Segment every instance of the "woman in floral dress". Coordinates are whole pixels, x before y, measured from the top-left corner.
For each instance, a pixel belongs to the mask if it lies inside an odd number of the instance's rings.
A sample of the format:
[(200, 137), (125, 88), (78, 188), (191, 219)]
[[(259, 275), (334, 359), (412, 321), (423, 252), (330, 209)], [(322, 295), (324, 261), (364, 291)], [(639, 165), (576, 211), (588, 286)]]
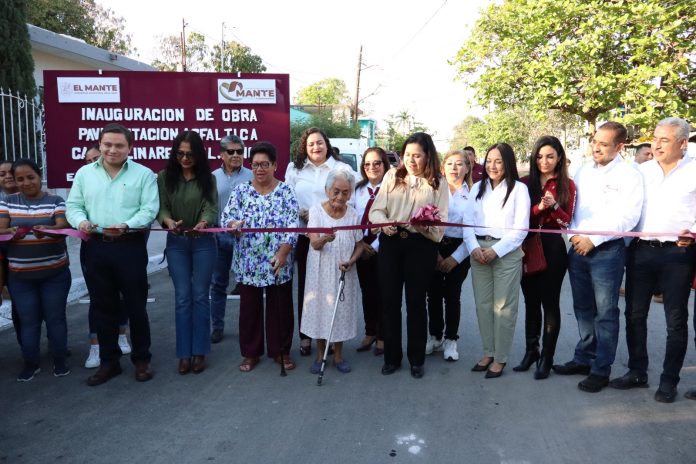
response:
[[(259, 142), (251, 148), (250, 154), (253, 177), (252, 181), (241, 184), (232, 192), (221, 218), (221, 223), (232, 229), (237, 229), (235, 233), (238, 237), (235, 246), (232, 267), (240, 284), (240, 306), (239, 327), (241, 352), (243, 360), (239, 367), (242, 372), (249, 372), (257, 365), (264, 352), (264, 331), (266, 336), (267, 355), (277, 362), (281, 363), (281, 352), (285, 370), (295, 369), (295, 363), (289, 356), (294, 326), (292, 292), (293, 260), (292, 250), (297, 241), (297, 233), (279, 232), (239, 233), (238, 228), (288, 228), (297, 227), (298, 217), (298, 206), (294, 191), (290, 186), (275, 178), (274, 174), (277, 168), (275, 147), (271, 143)], [(265, 320), (264, 315), (264, 290), (266, 295)]]

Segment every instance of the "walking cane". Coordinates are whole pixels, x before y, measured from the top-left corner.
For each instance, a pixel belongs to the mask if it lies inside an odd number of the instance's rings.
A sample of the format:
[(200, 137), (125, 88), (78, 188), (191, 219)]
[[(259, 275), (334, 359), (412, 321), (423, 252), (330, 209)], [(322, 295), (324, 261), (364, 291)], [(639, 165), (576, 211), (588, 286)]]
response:
[(333, 332), (335, 319), (339, 302), (344, 300), (344, 296), (343, 292), (345, 285), (345, 271), (342, 271), (339, 281), (339, 286), (335, 301), (331, 322), (329, 335), (327, 339), (326, 338), (325, 348), (319, 375), (317, 381), (317, 385), (321, 387), (324, 374), (329, 348), (331, 337)]
[[(284, 360), (284, 355), (285, 343), (282, 331), (283, 327), (282, 311), (278, 295), (275, 295), (276, 322), (276, 326), (278, 329), (278, 334), (280, 341), (279, 345), (280, 347), (280, 365), (281, 367), (280, 376), (285, 377), (287, 376)], [(274, 281), (276, 290), (280, 291), (280, 286), (278, 282), (278, 275), (274, 269)], [(267, 287), (266, 292), (267, 302), (269, 298), (269, 291)], [(269, 235), (266, 235), (266, 242), (269, 243), (270, 239)], [(274, 260), (271, 264), (275, 265)]]

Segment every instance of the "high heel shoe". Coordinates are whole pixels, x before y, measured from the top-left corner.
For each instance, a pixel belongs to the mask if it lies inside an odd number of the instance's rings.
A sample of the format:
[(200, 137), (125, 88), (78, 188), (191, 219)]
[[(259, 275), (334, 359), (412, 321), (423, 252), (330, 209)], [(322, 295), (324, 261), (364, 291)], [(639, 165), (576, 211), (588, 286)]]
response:
[(502, 367), (501, 367), (500, 371), (494, 372), (496, 371), (491, 371), (490, 368), (486, 371), (485, 377), (486, 379), (495, 378), (502, 376), (506, 363), (500, 363)]
[(540, 358), (540, 354), (538, 350), (534, 349), (535, 350), (530, 350), (526, 351), (524, 356), (522, 360), (519, 365), (513, 367), (513, 371), (519, 372), (523, 372), (528, 371), (531, 366), (537, 362)]
[(543, 355), (539, 360), (533, 377), (537, 380), (545, 379), (549, 377), (553, 364), (553, 358)]
[(493, 363), (494, 359), (490, 358), (489, 362), (487, 364), (483, 365), (478, 363), (474, 365), (471, 370), (473, 372), (483, 372), (488, 370), (489, 366)]
[(358, 352), (362, 352), (369, 351), (371, 347), (376, 341), (376, 337), (368, 337), (372, 339), (369, 342), (365, 343), (365, 339), (369, 338), (365, 336), (365, 338), (360, 346), (356, 348), (357, 353)]

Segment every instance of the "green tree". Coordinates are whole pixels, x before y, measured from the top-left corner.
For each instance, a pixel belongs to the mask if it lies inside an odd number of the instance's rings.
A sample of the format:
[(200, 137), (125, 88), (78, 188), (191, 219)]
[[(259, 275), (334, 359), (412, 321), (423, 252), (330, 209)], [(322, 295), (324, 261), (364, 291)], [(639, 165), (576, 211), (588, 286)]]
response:
[(518, 107), (503, 110), (495, 109), (482, 119), (470, 115), (454, 128), (453, 136), (450, 142), (451, 149), (460, 149), (468, 145), (473, 146), (478, 153), (483, 153), (493, 144), (503, 142), (511, 144), (519, 161), (526, 161), (536, 140), (543, 135), (553, 135), (559, 138), (566, 149), (578, 148), (581, 137), (584, 135), (582, 120), (576, 116), (563, 114), (557, 111), (549, 111), (540, 114)]
[(311, 127), (319, 127), (326, 133), (329, 138), (360, 138), (360, 129), (359, 125), (353, 125), (341, 119), (335, 119), (332, 115), (330, 111), (325, 111), (314, 114), (307, 120), (299, 122), (291, 122), (290, 128), (291, 140), (291, 158), (296, 153), (298, 141), (302, 133), (307, 129)]
[(345, 104), (350, 102), (346, 85), (344, 81), (336, 78), (326, 78), (299, 90), (295, 98), (295, 104), (304, 105), (328, 106), (333, 105)]
[(124, 32), (125, 26), (125, 19), (114, 14), (112, 10), (101, 6), (93, 0), (27, 0), (27, 22), (34, 25), (57, 33), (71, 36), (83, 40), (87, 43), (113, 52), (126, 55), (136, 53), (131, 43), (131, 35)]
[(387, 128), (385, 131), (381, 131), (377, 136), (377, 144), (387, 150), (400, 152), (406, 139), (414, 132), (429, 132), (431, 136), (435, 136), (435, 133), (430, 133), (427, 127), (421, 123), (415, 120), (408, 110), (404, 109), (397, 113), (390, 115), (385, 121)]
[[(232, 72), (263, 73), (267, 69), (261, 57), (252, 53), (251, 48), (235, 41), (226, 41), (223, 50), (220, 44), (214, 45), (209, 60), (208, 68), (218, 72)], [(221, 48), (222, 50), (222, 60), (221, 57)]]
[(492, 4), (482, 12), (471, 35), (452, 62), (458, 68), (461, 78), (470, 78), (481, 104), (493, 103), (499, 108), (526, 106), (538, 113), (551, 109), (579, 116), (588, 122), (592, 134), (598, 118), (616, 118), (649, 131), (659, 118), (669, 115), (695, 120), (696, 116), (696, 63), (693, 52), (693, 44), (696, 39), (696, 24), (693, 3), (687, 0), (591, 0), (580, 2), (573, 0), (506, 0)]
[(30, 52), (31, 48), (26, 22), (26, 0), (9, 0), (0, 3), (0, 63), (0, 88), (24, 94), (31, 98), (35, 95), (36, 87), (33, 75), (34, 63)]
[[(205, 41), (205, 36), (196, 32), (190, 32), (186, 38), (186, 71), (205, 71), (210, 70), (208, 61), (209, 49)], [(171, 71), (182, 70), (181, 55), (182, 57), (180, 37), (174, 35), (161, 38), (158, 58), (154, 60), (151, 65), (163, 71)]]

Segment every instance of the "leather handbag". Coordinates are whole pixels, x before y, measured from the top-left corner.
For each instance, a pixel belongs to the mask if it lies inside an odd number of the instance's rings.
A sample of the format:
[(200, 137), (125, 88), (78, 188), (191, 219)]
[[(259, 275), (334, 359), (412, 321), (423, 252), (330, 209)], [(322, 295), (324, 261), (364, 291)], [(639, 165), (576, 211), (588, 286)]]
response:
[(524, 253), (522, 262), (523, 264), (523, 275), (526, 276), (533, 275), (545, 271), (547, 268), (547, 262), (545, 257), (541, 239), (541, 233), (534, 233), (525, 239), (522, 245), (522, 249)]

